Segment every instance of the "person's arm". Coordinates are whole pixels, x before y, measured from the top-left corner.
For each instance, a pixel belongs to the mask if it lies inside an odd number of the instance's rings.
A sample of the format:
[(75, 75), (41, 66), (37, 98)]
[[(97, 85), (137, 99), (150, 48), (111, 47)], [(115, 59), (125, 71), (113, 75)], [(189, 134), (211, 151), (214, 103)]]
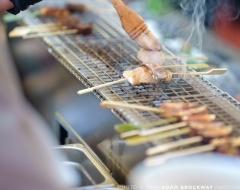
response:
[(0, 4), (1, 4), (0, 8), (0, 12), (3, 12), (10, 9), (14, 7), (13, 3), (9, 0), (0, 0)]
[(43, 0), (0, 0), (0, 13), (4, 11), (7, 11), (13, 14), (17, 14), (21, 11), (23, 11), (27, 9), (30, 5), (33, 5)]

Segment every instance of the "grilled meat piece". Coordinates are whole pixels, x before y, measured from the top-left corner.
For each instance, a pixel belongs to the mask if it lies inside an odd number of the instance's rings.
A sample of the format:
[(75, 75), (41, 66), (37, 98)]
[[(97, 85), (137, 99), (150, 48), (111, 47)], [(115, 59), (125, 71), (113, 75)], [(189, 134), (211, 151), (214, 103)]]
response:
[(206, 123), (207, 122), (211, 122), (215, 120), (216, 119), (216, 115), (212, 114), (203, 114), (199, 115), (194, 115), (184, 116), (180, 119), (183, 121), (193, 122), (193, 121)]
[(123, 77), (125, 77), (131, 85), (136, 86), (136, 85), (145, 84), (155, 84), (159, 81), (152, 77), (152, 72), (145, 66), (141, 66), (133, 70), (125, 71), (123, 73)]
[(93, 27), (91, 23), (87, 24), (80, 24), (72, 28), (73, 29), (77, 29), (77, 31), (78, 29), (77, 34), (87, 35), (92, 34), (93, 30)]
[(203, 106), (199, 107), (193, 108), (181, 110), (176, 111), (170, 110), (167, 111), (167, 110), (161, 114), (163, 118), (166, 118), (177, 117), (181, 120), (182, 117), (184, 116), (197, 115), (208, 114), (208, 111), (207, 106)]
[(176, 112), (176, 116), (182, 117), (185, 116), (193, 115), (202, 114), (206, 114), (208, 113), (208, 109), (207, 106), (203, 105), (205, 106), (196, 107), (198, 108), (193, 108), (189, 109)]
[(216, 146), (221, 146), (228, 143), (229, 144), (231, 144), (231, 146), (236, 147), (240, 147), (240, 137), (226, 137), (228, 138), (213, 139), (210, 143)]
[(162, 81), (166, 82), (170, 82), (172, 79), (172, 72), (170, 70), (166, 70), (167, 76), (164, 80), (163, 78)]
[(225, 126), (226, 125), (222, 122), (204, 122), (192, 121), (187, 124), (193, 129), (198, 131), (211, 130), (221, 127)]
[(172, 75), (171, 71), (167, 70), (163, 68), (161, 68), (161, 67), (159, 64), (155, 63), (143, 63), (142, 65), (146, 66), (147, 68), (151, 70), (153, 74), (152, 76), (159, 81), (170, 82), (172, 79)]
[(156, 63), (160, 65), (163, 65), (165, 61), (164, 55), (159, 51), (148, 51), (142, 48), (141, 48), (139, 52), (138, 53), (138, 59), (143, 63)]
[(63, 17), (58, 19), (58, 23), (64, 26), (67, 26), (68, 29), (75, 29), (77, 30), (77, 34), (88, 35), (92, 33), (93, 31), (93, 27), (91, 23), (87, 24), (82, 24), (80, 19), (77, 17), (71, 16), (67, 16), (69, 17)]
[(162, 69), (164, 68), (159, 68), (159, 65), (157, 64), (153, 64), (145, 63), (147, 64), (143, 64), (139, 67), (133, 70), (125, 71), (123, 73), (123, 77), (125, 77), (131, 85), (136, 86), (136, 85), (145, 84), (155, 84), (159, 81), (163, 81), (168, 82), (172, 80), (172, 73), (168, 70)]
[(223, 127), (209, 128), (206, 130), (202, 130), (197, 132), (197, 135), (201, 135), (203, 137), (203, 141), (201, 142), (205, 143), (209, 143), (212, 140), (218, 138), (220, 138), (229, 137), (229, 136), (232, 132), (233, 131), (233, 127), (231, 126), (221, 126)]
[(66, 5), (66, 8), (71, 12), (77, 12), (82, 13), (87, 11), (87, 8), (84, 4), (72, 2), (68, 2)]
[(70, 29), (74, 28), (74, 26), (81, 24), (81, 20), (77, 17), (71, 16), (66, 16), (68, 17), (63, 17), (59, 18), (57, 22), (62, 25), (66, 26)]
[(224, 138), (214, 139), (210, 141), (210, 144), (212, 144), (216, 147), (216, 151), (221, 153), (233, 155), (238, 156), (240, 155), (240, 137), (228, 137)]
[(194, 136), (198, 135), (203, 131), (211, 130), (215, 128), (224, 127), (225, 125), (224, 123), (220, 122), (199, 122), (195, 121), (193, 122), (194, 121), (188, 123), (188, 124), (191, 129), (191, 131), (189, 135), (190, 136)]
[(232, 133), (233, 129), (233, 127), (231, 126), (222, 126), (224, 127), (210, 128), (206, 130), (200, 131), (199, 130), (199, 134), (205, 137), (206, 138), (212, 138), (210, 139), (224, 137), (228, 136)]
[(168, 111), (174, 111), (187, 109), (192, 108), (198, 106), (198, 103), (196, 102), (192, 103), (178, 102), (165, 102), (161, 104), (161, 108)]
[(69, 11), (68, 10), (64, 8), (52, 7), (43, 7), (38, 11), (40, 11), (40, 15), (43, 16), (48, 16), (57, 17), (61, 17), (68, 16), (69, 15)]

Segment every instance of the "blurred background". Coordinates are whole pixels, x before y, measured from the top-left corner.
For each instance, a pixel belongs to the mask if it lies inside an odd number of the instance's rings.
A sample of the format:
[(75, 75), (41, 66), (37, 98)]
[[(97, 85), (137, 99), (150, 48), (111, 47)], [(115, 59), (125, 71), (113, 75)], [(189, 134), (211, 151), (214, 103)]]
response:
[[(240, 19), (239, 15), (240, 11), (240, 2), (236, 0), (198, 0), (194, 1), (182, 0), (125, 0), (124, 2), (143, 17), (151, 29), (161, 42), (165, 46), (177, 55), (207, 56), (210, 60), (206, 62), (214, 68), (228, 68), (228, 72), (221, 76), (206, 76), (207, 79), (222, 90), (228, 93), (235, 98), (240, 101), (240, 87), (239, 83), (240, 79)], [(70, 110), (80, 105), (76, 104), (79, 99), (76, 93), (82, 86), (78, 81), (49, 54), (47, 50), (41, 42), (36, 40), (8, 39), (12, 55), (14, 59), (22, 82), (22, 86), (26, 95), (31, 102), (53, 127), (55, 121), (54, 116), (56, 111), (64, 112), (66, 114), (72, 115)], [(17, 25), (16, 23), (11, 23), (6, 26), (7, 33)], [(108, 0), (102, 0), (103, 3), (108, 3)], [(192, 60), (187, 60), (187, 62), (195, 62)], [(87, 133), (89, 132), (83, 131), (83, 134)]]
[[(177, 55), (207, 56), (210, 60), (206, 61), (212, 68), (227, 68), (229, 72), (220, 76), (204, 76), (211, 82), (223, 91), (228, 93), (240, 102), (240, 15), (240, 2), (237, 0), (175, 0), (123, 0), (126, 4), (142, 16), (163, 45)], [(107, 137), (111, 137), (112, 131), (108, 127), (120, 122), (110, 111), (99, 108), (99, 100), (92, 94), (87, 94), (80, 97), (76, 92), (81, 89), (86, 88), (49, 53), (50, 49), (43, 44), (40, 40), (24, 40), (20, 38), (18, 39), (8, 39), (11, 54), (14, 59), (21, 81), (22, 87), (28, 99), (34, 106), (49, 124), (52, 127), (56, 125), (56, 112), (60, 113), (77, 132), (87, 143), (92, 149), (91, 144), (96, 145)], [(18, 23), (10, 23), (6, 25), (6, 33), (12, 30)], [(106, 0), (101, 0), (107, 6), (111, 4)], [(190, 63), (194, 63), (197, 61), (191, 60), (185, 60)]]

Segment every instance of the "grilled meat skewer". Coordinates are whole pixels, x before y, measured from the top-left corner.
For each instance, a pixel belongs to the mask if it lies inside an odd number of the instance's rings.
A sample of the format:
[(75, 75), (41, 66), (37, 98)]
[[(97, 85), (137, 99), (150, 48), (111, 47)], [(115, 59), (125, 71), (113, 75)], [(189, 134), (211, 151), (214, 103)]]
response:
[(153, 73), (147, 67), (143, 65), (133, 70), (125, 71), (123, 73), (123, 77), (126, 78), (129, 83), (134, 86), (141, 84), (157, 84), (158, 82), (159, 81), (152, 77)]
[(70, 29), (72, 25), (73, 26), (74, 26), (82, 23), (80, 19), (78, 17), (72, 16), (65, 16), (67, 17), (62, 17), (57, 20), (57, 24), (58, 23), (61, 25), (68, 26)]
[(216, 147), (216, 151), (222, 153), (231, 155), (240, 156), (240, 137), (225, 137), (227, 138), (214, 139), (210, 141), (210, 144), (214, 145)]
[(92, 33), (93, 32), (93, 28), (91, 23), (87, 24), (82, 24), (81, 20), (77, 17), (71, 16), (66, 16), (68, 17), (59, 18), (57, 22), (62, 25), (66, 26), (68, 30), (69, 29), (75, 29), (77, 30), (76, 34), (80, 34), (87, 35)]
[[(157, 68), (156, 71), (154, 66), (152, 69), (149, 69), (150, 64), (148, 64), (144, 64), (139, 67), (133, 70), (125, 71), (123, 73), (123, 77), (125, 77), (130, 84), (134, 86), (142, 84), (155, 84), (159, 82), (160, 81), (168, 82), (171, 81), (172, 77), (172, 72), (163, 68)], [(152, 65), (157, 66), (157, 64), (151, 64)]]
[(188, 109), (176, 111), (171, 111), (173, 110), (167, 111), (167, 109), (164, 113), (163, 112), (161, 116), (164, 118), (177, 117), (181, 119), (182, 117), (187, 116), (197, 115), (204, 114), (208, 114), (208, 111), (207, 106), (199, 106), (201, 107), (196, 107)]
[(182, 122), (183, 121), (187, 121), (192, 122), (190, 121), (205, 122), (211, 122), (215, 120), (216, 119), (216, 115), (212, 114), (201, 114), (199, 115), (193, 115), (185, 116), (181, 117)]
[(38, 11), (40, 11), (40, 15), (43, 16), (47, 16), (58, 17), (62, 17), (67, 16), (71, 13), (66, 9), (64, 8), (52, 7), (43, 7)]
[(166, 110), (167, 111), (176, 111), (188, 109), (193, 108), (199, 105), (198, 104), (197, 102), (190, 103), (180, 102), (165, 102), (161, 104), (162, 109)]
[(84, 4), (72, 2), (68, 2), (66, 5), (66, 8), (71, 12), (77, 12), (82, 13), (87, 11), (87, 8)]
[(75, 34), (79, 34), (86, 35), (92, 34), (93, 30), (92, 24), (90, 23), (88, 24), (81, 24), (74, 27), (71, 29), (77, 29), (77, 33)]

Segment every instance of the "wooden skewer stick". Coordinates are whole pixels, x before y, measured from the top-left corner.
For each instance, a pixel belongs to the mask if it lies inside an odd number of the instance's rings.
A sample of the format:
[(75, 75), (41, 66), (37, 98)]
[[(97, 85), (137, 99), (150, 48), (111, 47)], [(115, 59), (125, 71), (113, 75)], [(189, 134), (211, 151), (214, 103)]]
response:
[(190, 59), (197, 60), (201, 60), (205, 61), (209, 59), (206, 57), (202, 57), (188, 56), (165, 56), (165, 58), (170, 59), (174, 59), (178, 58), (181, 59)]
[(33, 28), (26, 28), (16, 29), (15, 31), (15, 29), (9, 33), (9, 37), (13, 38), (14, 37), (20, 37), (30, 35), (32, 33), (38, 33), (51, 32), (62, 30), (66, 30), (66, 27), (64, 26), (56, 26), (52, 27), (43, 27), (37, 28), (39, 27)]
[(196, 143), (200, 142), (204, 139), (200, 136), (195, 136), (197, 137), (193, 137), (185, 139), (184, 139), (177, 141), (164, 144), (153, 147), (146, 150), (146, 155), (150, 156), (166, 152), (172, 149)]
[(127, 104), (120, 102), (119, 102), (104, 101), (100, 103), (100, 105), (103, 109), (104, 108), (114, 109), (119, 108), (117, 109), (122, 108), (138, 109), (141, 110), (148, 111), (160, 113), (164, 112), (164, 110), (160, 108), (156, 108), (147, 106), (143, 106), (134, 104)]
[(152, 128), (156, 126), (169, 125), (171, 123), (177, 122), (178, 120), (178, 118), (169, 118), (167, 119), (163, 119), (155, 121), (149, 123), (149, 122), (144, 124), (138, 125), (137, 126), (131, 123), (125, 123), (117, 124), (114, 126), (115, 130), (119, 133), (123, 133), (128, 132), (134, 130), (134, 131), (144, 129), (146, 129), (144, 130)]
[(205, 72), (196, 72), (182, 73), (172, 73), (172, 75), (220, 75), (226, 73), (227, 69), (212, 69), (212, 70)]
[(34, 25), (24, 26), (18, 26), (14, 28), (14, 30), (17, 29), (15, 30), (26, 28), (39, 28), (54, 27), (59, 25), (56, 23), (51, 23), (53, 22), (49, 23), (46, 23)]
[(196, 147), (185, 149), (178, 151), (176, 151), (162, 155), (159, 155), (151, 157), (145, 159), (144, 162), (146, 166), (153, 166), (164, 163), (166, 161), (172, 158), (176, 158), (184, 156), (196, 154), (200, 153), (213, 151), (215, 148), (215, 146), (208, 144), (209, 145), (204, 145)]
[(23, 39), (40, 38), (42, 37), (53, 36), (57, 35), (72, 34), (76, 34), (77, 32), (77, 30), (75, 29), (71, 29), (73, 30), (66, 30), (53, 32), (49, 32), (37, 34), (32, 34), (23, 36)]
[(179, 122), (181, 123), (177, 123), (164, 126), (156, 128), (145, 130), (135, 130), (127, 132), (121, 133), (120, 136), (122, 138), (129, 138), (129, 137), (138, 135), (141, 136), (145, 136), (152, 135), (157, 133), (161, 133), (167, 131), (169, 131), (175, 129), (182, 128), (187, 126), (187, 122)]
[(94, 90), (102, 88), (116, 84), (122, 83), (126, 81), (125, 77), (124, 79), (121, 79), (117, 81), (111, 82), (97, 86), (83, 90), (78, 91), (79, 96), (80, 95), (94, 91)]
[[(181, 73), (171, 73), (174, 75), (219, 75), (223, 74), (228, 70), (226, 69), (212, 69), (212, 70), (205, 72), (197, 72)], [(122, 83), (128, 80), (126, 79), (120, 79), (120, 80), (104, 84), (90, 88), (83, 90), (78, 91), (79, 96), (80, 95), (91, 92), (94, 90), (102, 88), (113, 85), (113, 84), (117, 84)], [(163, 68), (164, 68), (164, 66), (160, 66)], [(167, 65), (166, 67), (168, 67)]]
[(67, 27), (65, 26), (59, 26), (61, 25), (57, 26), (57, 25), (53, 27), (47, 27), (43, 28), (45, 27), (39, 28), (34, 28), (30, 30), (30, 33), (34, 33), (49, 32), (54, 31), (59, 30), (57, 31), (62, 30), (67, 30)]
[(161, 133), (159, 133), (147, 136), (138, 136), (130, 137), (125, 139), (126, 144), (131, 145), (136, 145), (144, 143), (153, 141), (158, 140), (169, 138), (177, 136), (189, 134), (190, 130), (189, 128), (180, 128), (182, 129), (177, 129), (168, 131)]
[(204, 63), (200, 64), (193, 64), (179, 65), (169, 65), (159, 66), (162, 68), (175, 68), (190, 67), (196, 69), (202, 69), (209, 68), (209, 65)]

